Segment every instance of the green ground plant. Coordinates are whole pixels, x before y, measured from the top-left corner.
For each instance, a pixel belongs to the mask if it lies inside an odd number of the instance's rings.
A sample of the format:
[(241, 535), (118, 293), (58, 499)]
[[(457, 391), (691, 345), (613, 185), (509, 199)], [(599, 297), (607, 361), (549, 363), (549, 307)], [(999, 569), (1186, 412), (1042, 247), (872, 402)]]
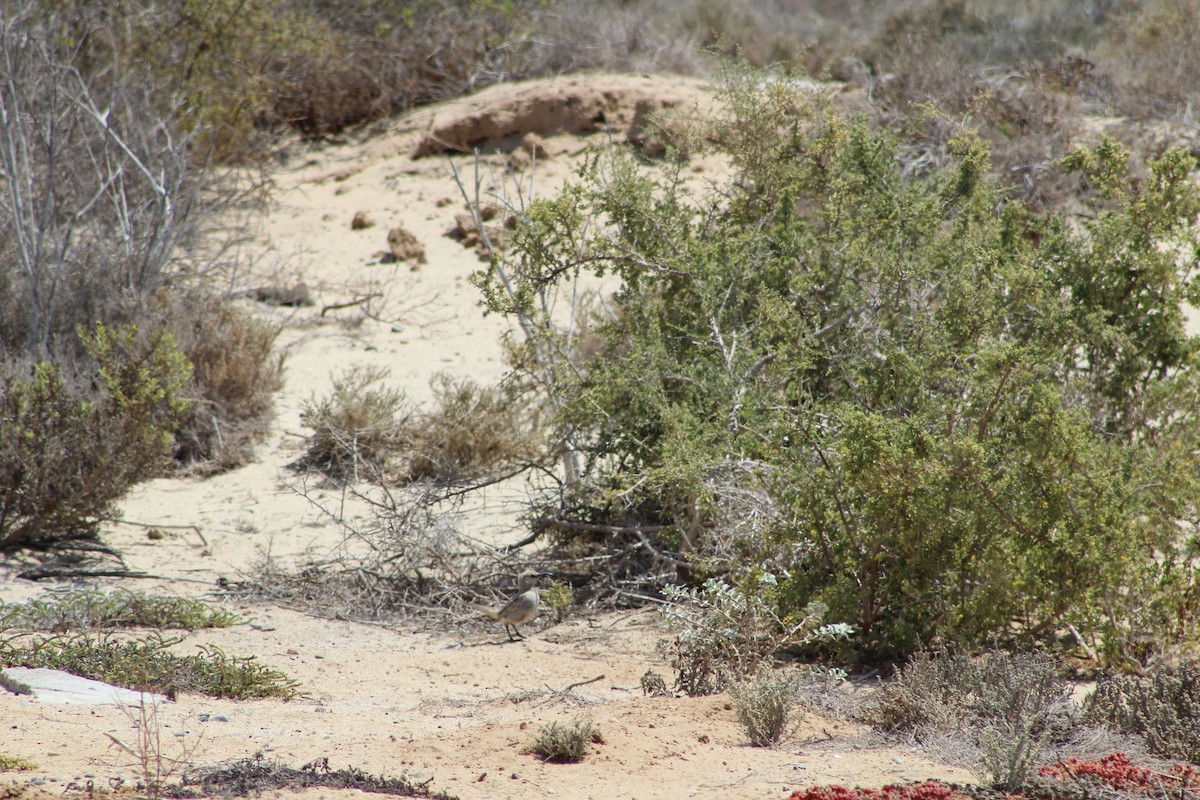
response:
[(37, 763), (21, 757), (0, 754), (0, 771), (28, 771), (38, 769)]
[(0, 662), (12, 666), (55, 669), (137, 691), (150, 692), (173, 697), (180, 692), (194, 692), (210, 696), (234, 699), (275, 698), (290, 700), (298, 695), (298, 684), (283, 673), (266, 666), (251, 658), (230, 656), (215, 646), (199, 646), (196, 655), (179, 656), (171, 651), (182, 639), (153, 634), (140, 641), (120, 638), (107, 634), (77, 633), (47, 636), (35, 634), (10, 634), (0, 642)]
[[(1127, 151), (1111, 140), (1072, 154), (1062, 165), (1088, 182), (1091, 211), (1081, 219), (1034, 214), (1000, 190), (984, 141), (966, 128), (949, 143), (950, 162), (926, 173), (904, 170), (897, 137), (837, 111), (827, 96), (758, 74), (731, 70), (723, 94), (726, 111), (679, 134), (686, 150), (731, 158), (735, 177), (718, 191), (699, 196), (680, 170), (649, 176), (623, 155), (599, 155), (558, 196), (530, 207), (504, 266), (514, 290), (499, 286), (495, 269), (479, 276), (486, 301), (495, 313), (534, 315), (536, 294), (593, 272), (619, 284), (597, 355), (547, 388), (583, 462), (582, 478), (559, 505), (582, 523), (610, 523), (614, 542), (639, 530), (653, 530), (660, 546), (704, 567), (742, 573), (764, 553), (760, 544), (730, 559), (738, 529), (715, 527), (721, 506), (736, 496), (754, 496), (779, 573), (780, 614), (798, 614), (814, 600), (857, 629), (860, 653), (891, 657), (936, 640), (980, 644), (998, 636), (1054, 644), (1059, 630), (1074, 629), (1083, 648), (1112, 660), (1144, 657), (1136, 642), (1148, 638), (1163, 648), (1186, 646), (1200, 632), (1192, 585), (1199, 423), (1196, 406), (1198, 341), (1184, 331), (1185, 305), (1199, 298), (1192, 280), (1200, 204), (1190, 155), (1172, 150), (1150, 164), (1146, 181), (1131, 176)], [(567, 354), (566, 334), (546, 325), (533, 331), (539, 346)]]
[(233, 626), (243, 621), (238, 615), (191, 598), (147, 595), (126, 590), (117, 590), (109, 593), (83, 590), (63, 593), (47, 599), (37, 599), (25, 604), (0, 604), (0, 632), (15, 629), (64, 632), (70, 630), (98, 630), (139, 627), (192, 630)]

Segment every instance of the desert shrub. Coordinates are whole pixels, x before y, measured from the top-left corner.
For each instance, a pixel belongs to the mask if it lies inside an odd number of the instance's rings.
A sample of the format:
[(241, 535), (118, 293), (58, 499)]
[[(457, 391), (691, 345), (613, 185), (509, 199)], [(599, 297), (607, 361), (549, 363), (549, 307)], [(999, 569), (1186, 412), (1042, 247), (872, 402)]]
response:
[(1155, 0), (1126, 7), (1113, 25), (1106, 30), (1108, 36), (1099, 50), (1101, 63), (1112, 74), (1120, 92), (1118, 104), (1122, 111), (1145, 117), (1176, 116), (1194, 124), (1197, 103), (1200, 98), (1195, 88), (1200, 82), (1200, 55), (1194, 45), (1200, 35), (1200, 8), (1188, 0)]
[(1057, 674), (1055, 663), (1043, 656), (992, 651), (975, 658), (959, 654), (919, 654), (903, 667), (893, 681), (882, 686), (862, 715), (868, 722), (892, 733), (904, 732), (924, 741), (947, 736), (962, 742), (957, 749), (976, 752), (974, 767), (994, 783), (1010, 791), (1025, 786), (1039, 764), (1040, 755), (1047, 744), (1066, 741), (1080, 722), (1076, 707), (1070, 699), (1071, 685)]
[(194, 163), (191, 137), (179, 130), (181, 116), (156, 105), (153, 82), (143, 72), (118, 73), (102, 31), (76, 45), (98, 48), (87, 58), (100, 61), (86, 72), (75, 65), (84, 55), (72, 48), (68, 22), (48, 5), (21, 0), (0, 23), (0, 53), (9, 79), (0, 88), (0, 170), (5, 175), (0, 199), (0, 250), (7, 256), (0, 264), (0, 338), (8, 361), (15, 352), (34, 359), (69, 358), (82, 352), (75, 329), (101, 320), (112, 324), (134, 321), (141, 300), (160, 287), (176, 247), (191, 235), (197, 223), (205, 172)]
[[(958, 0), (940, 0), (904, 9), (887, 20), (875, 41), (863, 48), (863, 56), (875, 75), (871, 104), (884, 123), (894, 130), (918, 133), (903, 155), (913, 169), (929, 169), (951, 158), (949, 143), (957, 134), (956, 125), (966, 121), (988, 140), (994, 170), (1019, 198), (1040, 209), (1054, 207), (1068, 199), (1076, 188), (1076, 180), (1056, 168), (1056, 161), (1067, 153), (1081, 127), (1079, 93), (1092, 88), (1094, 75), (1087, 71), (1065, 83), (1061, 65), (1069, 59), (1064, 38), (1028, 35), (1033, 30), (1055, 29), (1098, 30), (1098, 26), (1081, 18), (1086, 12), (1072, 4), (1042, 4), (1021, 17), (1001, 5), (989, 10)], [(1098, 8), (1093, 14), (1101, 20), (1106, 12)], [(1069, 63), (1092, 66), (1077, 57)]]
[(1189, 663), (1174, 669), (1160, 669), (1147, 676), (1137, 675), (1107, 675), (1100, 679), (1085, 705), (1085, 717), (1089, 722), (1106, 725), (1120, 732), (1142, 736), (1151, 751), (1162, 756), (1200, 763), (1200, 667)]
[(801, 678), (797, 671), (788, 669), (762, 669), (748, 680), (731, 684), (729, 691), (738, 720), (746, 732), (753, 746), (765, 747), (774, 745), (791, 732), (803, 720), (794, 716)]
[(251, 756), (227, 762), (218, 767), (188, 769), (182, 774), (179, 788), (172, 792), (172, 796), (188, 796), (196, 792), (204, 796), (247, 797), (261, 794), (266, 791), (285, 788), (294, 791), (316, 787), (412, 798), (430, 798), (434, 800), (458, 800), (457, 796), (429, 788), (430, 779), (417, 783), (407, 777), (390, 777), (370, 774), (356, 767), (333, 769), (328, 758), (319, 758), (298, 768), (288, 766), (276, 759), (269, 759), (260, 751)]
[(134, 483), (154, 476), (163, 468), (172, 440), (172, 433), (186, 407), (180, 393), (189, 376), (188, 366), (167, 334), (146, 335), (132, 327), (114, 331), (98, 324), (95, 331), (81, 336), (89, 357), (94, 360), (88, 373), (69, 375), (46, 360), (21, 373), (10, 364), (0, 369), (0, 549), (74, 536), (90, 535), (97, 520), (111, 514), (115, 503)]
[[(679, 630), (674, 640), (662, 644), (677, 674), (676, 686), (690, 696), (714, 694), (723, 690), (733, 682), (752, 675), (774, 654), (783, 648), (848, 637), (852, 629), (843, 624), (821, 625), (826, 609), (819, 604), (811, 604), (802, 615), (784, 618), (772, 607), (773, 591), (743, 591), (717, 579), (708, 579), (701, 588), (664, 587), (664, 592), (670, 602), (662, 611), (666, 622)], [(769, 587), (775, 583), (774, 575), (764, 574), (759, 581)]]
[(124, 640), (105, 634), (79, 633), (51, 635), (10, 635), (0, 641), (0, 662), (12, 666), (55, 669), (137, 691), (160, 693), (173, 698), (178, 692), (191, 691), (214, 697), (237, 699), (276, 697), (287, 700), (297, 696), (297, 683), (282, 673), (249, 658), (230, 656), (215, 646), (199, 646), (196, 654), (188, 656), (175, 655), (169, 649), (183, 640), (153, 635), (143, 640)]
[(536, 435), (539, 413), (528, 401), (528, 394), (511, 383), (490, 387), (482, 386), (467, 378), (457, 379), (442, 373), (433, 379), (434, 406), (429, 412), (412, 416), (404, 427), (404, 450), (407, 463), (406, 476), (409, 481), (428, 480), (448, 482), (485, 473), (498, 467), (518, 465), (534, 460), (538, 452)]
[(602, 743), (603, 739), (598, 729), (590, 722), (574, 718), (569, 725), (555, 722), (542, 726), (530, 747), (530, 752), (544, 761), (558, 763), (579, 763), (588, 752), (588, 745), (594, 743)]
[[(537, 316), (534, 298), (594, 271), (611, 280), (621, 315), (603, 324), (604, 346), (597, 355), (548, 385), (556, 428), (569, 430), (582, 468), (560, 515), (611, 531), (613, 542), (645, 547), (637, 532), (655, 530), (658, 547), (743, 576), (759, 561), (753, 551), (723, 560), (712, 475), (729, 472), (767, 504), (758, 539), (771, 546), (782, 616), (799, 615), (815, 599), (857, 630), (855, 643), (872, 655), (907, 653), (935, 640), (974, 643), (1015, 636), (1051, 645), (1055, 631), (1072, 624), (1087, 647), (1115, 660), (1144, 637), (1166, 648), (1190, 640), (1198, 629), (1191, 554), (1200, 432), (1194, 398), (1200, 342), (1184, 330), (1200, 203), (1187, 154), (1173, 150), (1151, 164), (1145, 182), (1130, 177), (1127, 152), (1109, 139), (1064, 161), (1096, 190), (1084, 220), (1029, 214), (1023, 204), (1009, 201), (989, 168), (988, 148), (978, 135), (963, 128), (949, 146), (950, 162), (926, 172), (905, 170), (897, 137), (839, 113), (823, 94), (737, 70), (728, 78), (724, 110), (680, 134), (690, 148), (729, 156), (735, 173), (727, 186), (700, 199), (678, 171), (648, 175), (620, 153), (597, 157), (578, 182), (530, 208), (502, 265), (515, 289), (506, 293), (494, 267), (479, 278), (488, 304), (498, 313)], [(566, 351), (559, 331), (548, 325), (530, 329), (539, 346)]]
[(229, 301), (203, 290), (180, 290), (161, 298), (162, 308), (156, 311), (160, 327), (170, 331), (183, 355), (192, 366), (191, 378), (184, 392), (192, 403), (174, 435), (173, 458), (178, 464), (209, 472), (230, 469), (250, 459), (253, 445), (265, 434), (273, 409), (273, 394), (282, 387), (283, 357), (273, 351), (280, 328), (232, 305)]
[(172, 628), (191, 630), (214, 627), (227, 627), (241, 622), (237, 615), (190, 598), (149, 595), (123, 590), (107, 593), (92, 591), (75, 591), (59, 594), (45, 600), (34, 600), (27, 604), (0, 604), (0, 630), (23, 629), (64, 632), (68, 630), (90, 630), (135, 627)]
[(388, 463), (400, 447), (402, 426), (407, 415), (407, 399), (403, 391), (376, 385), (388, 376), (388, 370), (377, 368), (353, 368), (334, 378), (332, 393), (327, 397), (311, 400), (303, 406), (301, 418), (306, 426), (313, 429), (301, 464), (319, 469), (339, 479), (356, 479), (361, 472), (368, 476), (381, 476)]

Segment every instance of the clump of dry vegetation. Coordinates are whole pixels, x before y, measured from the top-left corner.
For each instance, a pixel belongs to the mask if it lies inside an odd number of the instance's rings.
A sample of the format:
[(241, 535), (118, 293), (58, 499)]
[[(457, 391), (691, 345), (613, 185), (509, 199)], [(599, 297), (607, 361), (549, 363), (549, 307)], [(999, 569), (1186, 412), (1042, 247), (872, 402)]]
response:
[(791, 733), (804, 719), (795, 713), (802, 677), (796, 670), (784, 669), (762, 669), (748, 680), (732, 684), (729, 691), (737, 717), (749, 737), (751, 744), (757, 747), (772, 746)]
[(1161, 756), (1182, 759), (1192, 763), (1200, 763), (1200, 664), (1185, 663), (1175, 668), (1160, 668), (1147, 675), (1106, 675), (1099, 680), (1094, 691), (1087, 699), (1085, 709), (1086, 719), (1094, 724), (1102, 724), (1122, 733), (1142, 736), (1149, 750)]
[(405, 393), (382, 385), (388, 371), (375, 368), (356, 368), (335, 377), (332, 394), (306, 403), (301, 420), (314, 431), (300, 466), (316, 468), (340, 480), (370, 479), (378, 482), (395, 479), (403, 483), (431, 482), (446, 484), (466, 482), (508, 468), (522, 469), (537, 458), (539, 446), (537, 436), (538, 412), (511, 383), (487, 388), (469, 379), (438, 375), (433, 378), (433, 407), (426, 412), (412, 411)]
[(578, 763), (585, 757), (591, 744), (602, 744), (604, 740), (599, 730), (591, 722), (577, 718), (566, 724), (554, 722), (542, 727), (528, 750), (544, 761), (556, 763)]
[(310, 400), (303, 408), (301, 418), (305, 425), (313, 430), (301, 465), (321, 470), (333, 477), (344, 480), (357, 480), (360, 476), (382, 478), (389, 463), (401, 446), (403, 426), (409, 415), (407, 397), (402, 391), (380, 384), (389, 374), (386, 369), (370, 367), (349, 369), (333, 379), (332, 392), (326, 397)]

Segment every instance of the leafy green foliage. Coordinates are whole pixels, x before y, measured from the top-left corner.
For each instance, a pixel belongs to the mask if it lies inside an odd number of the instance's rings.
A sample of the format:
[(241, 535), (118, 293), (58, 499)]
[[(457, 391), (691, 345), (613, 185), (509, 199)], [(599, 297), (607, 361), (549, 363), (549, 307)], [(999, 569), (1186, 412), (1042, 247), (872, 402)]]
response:
[(153, 476), (162, 466), (172, 442), (172, 432), (187, 406), (180, 393), (191, 372), (168, 334), (145, 335), (135, 326), (114, 330), (98, 323), (93, 330), (79, 333), (94, 370), (93, 374), (70, 378), (49, 362), (38, 363), (24, 376), (8, 364), (0, 378), (0, 549), (89, 531), (96, 520), (112, 512), (112, 504), (136, 482)]
[[(505, 266), (515, 292), (501, 293), (493, 269), (479, 280), (492, 311), (532, 315), (535, 294), (589, 272), (615, 278), (614, 313), (598, 325), (604, 344), (549, 388), (585, 464), (581, 482), (564, 505), (589, 521), (639, 521), (677, 532), (679, 551), (713, 567), (742, 572), (770, 549), (785, 615), (818, 600), (861, 631), (861, 646), (879, 656), (906, 652), (936, 639), (975, 643), (1012, 634), (1049, 643), (1053, 633), (1073, 624), (1086, 645), (1112, 659), (1144, 659), (1143, 639), (1167, 646), (1189, 643), (1198, 633), (1193, 558), (1197, 483), (1197, 340), (1184, 331), (1184, 305), (1198, 298), (1190, 277), (1198, 257), (1195, 224), (1200, 205), (1189, 156), (1173, 150), (1151, 164), (1149, 181), (1130, 178), (1125, 152), (1111, 140), (1066, 162), (1094, 187), (1092, 213), (1080, 221), (1033, 215), (998, 191), (982, 139), (965, 129), (950, 142), (951, 163), (923, 175), (902, 169), (897, 138), (837, 112), (826, 97), (760, 75), (733, 72), (723, 96), (727, 110), (679, 134), (685, 150), (726, 155), (735, 170), (729, 186), (701, 195), (677, 171), (645, 175), (631, 158), (598, 156), (558, 197), (532, 205)], [(739, 551), (740, 528), (718, 524), (721, 508), (753, 488), (766, 529)], [(548, 325), (532, 332), (542, 347), (565, 349), (565, 335)]]
[(15, 635), (0, 641), (0, 662), (14, 666), (56, 669), (138, 691), (161, 693), (170, 696), (182, 691), (198, 692), (209, 696), (236, 699), (276, 697), (287, 700), (296, 697), (298, 684), (283, 673), (261, 664), (254, 659), (226, 655), (221, 649), (213, 646), (198, 646), (199, 653), (188, 656), (175, 655), (169, 649), (183, 640), (154, 634), (143, 640), (123, 640), (111, 636), (82, 633), (49, 636)]

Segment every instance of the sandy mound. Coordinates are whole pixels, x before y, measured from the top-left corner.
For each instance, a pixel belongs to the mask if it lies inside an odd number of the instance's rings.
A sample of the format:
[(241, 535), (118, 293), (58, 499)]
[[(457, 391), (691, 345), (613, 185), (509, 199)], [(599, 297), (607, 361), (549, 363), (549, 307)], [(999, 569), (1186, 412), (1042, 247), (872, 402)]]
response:
[(710, 103), (712, 95), (703, 82), (693, 79), (674, 78), (665, 87), (663, 79), (607, 74), (594, 74), (495, 86), (473, 96), (465, 102), (449, 104), (430, 116), (427, 129), (411, 154), (413, 158), (445, 153), (469, 153), (475, 150), (512, 150), (528, 133), (543, 136), (592, 133), (600, 131), (624, 135), (627, 140), (640, 146), (648, 139), (647, 124), (649, 116), (660, 111)]

